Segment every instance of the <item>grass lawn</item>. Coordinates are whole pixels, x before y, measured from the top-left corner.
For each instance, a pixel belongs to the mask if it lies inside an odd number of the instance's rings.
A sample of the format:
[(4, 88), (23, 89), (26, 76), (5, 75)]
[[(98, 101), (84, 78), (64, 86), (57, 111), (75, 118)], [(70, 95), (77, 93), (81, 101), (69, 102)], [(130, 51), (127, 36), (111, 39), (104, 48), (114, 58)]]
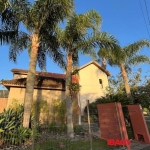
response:
[[(90, 150), (90, 142), (88, 141), (74, 141), (58, 140), (52, 140), (50, 141), (49, 141), (36, 145), (36, 150)], [(107, 142), (104, 140), (98, 139), (100, 140), (93, 140), (92, 146), (93, 144), (93, 150), (112, 150), (117, 147), (113, 147), (107, 146)]]

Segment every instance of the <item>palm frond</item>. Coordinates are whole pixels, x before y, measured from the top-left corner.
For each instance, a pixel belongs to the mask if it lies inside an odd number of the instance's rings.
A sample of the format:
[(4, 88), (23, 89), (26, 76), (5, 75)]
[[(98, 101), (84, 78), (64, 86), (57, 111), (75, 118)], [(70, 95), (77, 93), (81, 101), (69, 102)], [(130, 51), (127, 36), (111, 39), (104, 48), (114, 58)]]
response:
[(93, 60), (97, 59), (97, 55), (96, 54), (95, 49), (97, 46), (96, 41), (95, 43), (95, 38), (93, 34), (88, 34), (88, 35), (83, 37), (79, 40), (74, 43), (73, 46), (73, 54), (75, 50), (79, 52), (79, 50), (81, 54), (85, 55), (89, 55), (91, 56)]
[(0, 15), (0, 27), (1, 25), (0, 34), (0, 44), (10, 44), (10, 43), (13, 39), (14, 41), (16, 37), (17, 39), (18, 33), (18, 29), (19, 23), (17, 19), (15, 17), (13, 13), (12, 7), (9, 5)]
[(113, 66), (117, 66), (116, 65), (121, 63), (126, 59), (125, 54), (121, 49), (120, 45), (119, 47), (119, 43), (118, 41), (114, 36), (110, 35), (106, 32), (98, 32), (100, 33), (96, 34), (96, 41), (99, 47), (99, 49), (98, 53), (97, 53), (100, 58), (102, 58), (102, 57), (106, 59), (109, 65)]
[(27, 22), (31, 22), (32, 21), (30, 16), (30, 12), (32, 7), (32, 3), (27, 0), (18, 0), (20, 1), (16, 0), (11, 0), (11, 6), (13, 10), (13, 14), (15, 17), (19, 22), (23, 22), (23, 23), (27, 28), (28, 26)]
[[(66, 64), (64, 60), (64, 56), (59, 46), (60, 46), (56, 35), (56, 32), (52, 32), (50, 29), (50, 31), (47, 29), (42, 29), (41, 36), (40, 35), (41, 45), (41, 50), (40, 48), (39, 53), (43, 52), (42, 53), (43, 56), (42, 56), (45, 60), (44, 54), (50, 56), (50, 58), (52, 58), (55, 63), (59, 65), (59, 66), (63, 68), (66, 67)], [(42, 68), (46, 66), (42, 66), (42, 62), (39, 61), (39, 65), (40, 63), (39, 67)], [(41, 58), (39, 59), (43, 61)]]
[(66, 44), (69, 44), (78, 45), (78, 42), (79, 44), (81, 40), (84, 41), (85, 41), (84, 38), (86, 38), (86, 35), (88, 31), (88, 29), (92, 29), (93, 31), (97, 31), (99, 27), (101, 22), (101, 18), (98, 12), (94, 10), (91, 10), (89, 11), (84, 14), (80, 14), (78, 15), (74, 13), (71, 15), (67, 21), (67, 23), (64, 34), (64, 39), (65, 37), (67, 42), (68, 41), (70, 42)]
[(33, 6), (31, 10), (30, 16), (32, 19), (32, 23), (30, 22), (27, 23), (31, 25), (29, 26), (35, 27), (35, 26), (40, 29), (43, 27), (50, 26), (52, 30), (60, 20), (61, 21), (62, 21), (72, 13), (74, 7), (74, 3), (73, 0), (43, 0), (37, 0), (39, 1), (35, 1)]
[(0, 45), (4, 44), (8, 44), (13, 40), (15, 40), (18, 34), (18, 32), (17, 31), (13, 31), (5, 30), (0, 29)]
[(99, 53), (97, 53), (100, 58), (102, 58), (102, 57), (106, 59), (109, 65), (113, 66), (117, 66), (119, 64), (123, 63), (125, 61), (126, 57), (126, 56), (123, 50), (119, 49), (110, 49), (112, 50), (108, 49), (102, 48), (97, 52)]
[(27, 34), (23, 32), (19, 32), (17, 36), (13, 39), (11, 39), (10, 46), (9, 55), (9, 59), (15, 62), (17, 61), (17, 56), (25, 49), (27, 49), (29, 44), (30, 40)]
[(124, 47), (123, 49), (128, 57), (130, 56), (130, 57), (135, 55), (136, 53), (140, 52), (141, 49), (145, 47), (149, 47), (150, 49), (150, 41), (143, 39), (145, 40), (140, 40), (136, 42), (134, 42), (134, 43)]
[(108, 49), (112, 50), (110, 49), (116, 49), (116, 50), (120, 48), (119, 46), (119, 42), (118, 41), (115, 37), (111, 35), (106, 32), (100, 32), (96, 34), (96, 38), (95, 38), (97, 45), (98, 43), (99, 48), (104, 48), (110, 50)]
[(87, 16), (87, 26), (88, 24), (89, 28), (92, 28), (95, 32), (99, 30), (100, 26), (101, 22), (102, 24), (102, 19), (99, 13), (100, 12), (98, 12), (95, 10), (91, 10), (87, 12), (86, 11), (85, 16)]
[(78, 40), (74, 42), (73, 47), (75, 49), (82, 50), (84, 54), (85, 53), (88, 53), (92, 48), (96, 48), (97, 46), (95, 40), (95, 38), (93, 34), (88, 34), (86, 37), (86, 35), (80, 38), (78, 38)]
[(4, 9), (8, 9), (6, 8), (10, 6), (10, 2), (7, 0), (1, 0), (0, 3), (0, 14), (4, 11), (6, 10)]
[(127, 61), (128, 65), (135, 65), (147, 63), (150, 63), (150, 58), (148, 56), (142, 55), (137, 55), (135, 56), (131, 59)]
[(30, 19), (29, 12), (30, 14), (31, 3), (27, 0), (10, 0), (10, 6), (6, 8), (6, 9), (1, 15), (2, 20), (2, 24), (6, 27), (10, 27), (14, 29), (18, 29), (19, 23), (20, 22), (22, 21), (24, 24), (26, 21), (27, 20), (31, 21)]
[(38, 54), (37, 58), (38, 64), (40, 69), (43, 70), (46, 68), (46, 56), (47, 52), (46, 54), (46, 49), (43, 48), (45, 47), (40, 44), (40, 46), (38, 50)]
[(7, 8), (0, 16), (0, 21), (2, 29), (11, 30), (17, 30), (19, 25), (19, 22), (15, 17), (13, 13), (13, 11), (11, 7), (7, 7)]
[(50, 59), (51, 57), (53, 61), (57, 64), (58, 64), (58, 67), (59, 65), (62, 69), (66, 67), (66, 62), (65, 61), (64, 54), (61, 52), (62, 51), (57, 49), (57, 51), (53, 49), (48, 49), (48, 53), (50, 57)]
[(61, 47), (65, 52), (68, 47), (69, 44), (70, 46), (71, 40), (72, 39), (68, 39), (65, 34), (65, 29), (64, 31), (61, 27), (57, 26), (56, 27), (54, 31), (56, 35), (56, 37), (60, 47)]
[(98, 50), (100, 51), (97, 52), (97, 54), (100, 58), (105, 57), (107, 59), (109, 59), (110, 55), (111, 55), (109, 50), (105, 49), (106, 48), (102, 48)]

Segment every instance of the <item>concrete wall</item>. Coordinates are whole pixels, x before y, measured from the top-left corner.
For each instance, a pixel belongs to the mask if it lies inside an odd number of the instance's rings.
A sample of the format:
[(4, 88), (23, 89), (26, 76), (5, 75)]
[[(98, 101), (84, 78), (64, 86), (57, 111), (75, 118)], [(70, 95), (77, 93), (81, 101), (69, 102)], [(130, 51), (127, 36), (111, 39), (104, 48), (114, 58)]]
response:
[[(81, 87), (80, 94), (81, 109), (82, 113), (86, 105), (86, 100), (88, 99), (90, 103), (94, 101), (98, 98), (102, 96), (105, 96), (107, 92), (106, 89), (107, 86), (108, 88), (108, 79), (107, 75), (96, 66), (93, 64), (91, 64), (87, 66), (79, 71), (79, 78)], [(102, 79), (102, 84), (99, 83), (99, 79)]]

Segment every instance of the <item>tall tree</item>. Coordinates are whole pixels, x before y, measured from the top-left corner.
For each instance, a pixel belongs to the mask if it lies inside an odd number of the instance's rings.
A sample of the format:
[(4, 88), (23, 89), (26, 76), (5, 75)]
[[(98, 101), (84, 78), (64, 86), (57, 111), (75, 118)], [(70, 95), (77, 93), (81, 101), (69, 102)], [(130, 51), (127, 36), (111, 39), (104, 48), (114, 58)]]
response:
[[(56, 37), (55, 36), (55, 28), (58, 23), (63, 20), (70, 15), (73, 9), (74, 3), (73, 5), (73, 0), (39, 0), (33, 2), (35, 3), (30, 3), (30, 1), (26, 0), (12, 0), (11, 3), (12, 13), (18, 21), (22, 23), (28, 32), (29, 34), (22, 33), (22, 36), (19, 36), (18, 40), (14, 41), (16, 40), (11, 41), (10, 55), (13, 60), (16, 60), (16, 57), (23, 49), (28, 48), (30, 49), (30, 60), (29, 69), (27, 77), (26, 85), (26, 89), (24, 101), (24, 115), (23, 126), (28, 128), (29, 126), (29, 121), (31, 110), (31, 105), (33, 100), (34, 84), (36, 72), (36, 69), (37, 59), (40, 60), (39, 66), (42, 67), (46, 65), (45, 58), (46, 60), (46, 55), (44, 54), (48, 54), (51, 58), (52, 57), (55, 62), (61, 65), (64, 65), (61, 58), (63, 56), (59, 49)], [(29, 47), (30, 44), (30, 48)]]
[(0, 0), (0, 13), (1, 13), (5, 10), (6, 10), (9, 5), (10, 7), (10, 2), (7, 0)]
[(123, 79), (125, 87), (125, 92), (126, 90), (127, 97), (131, 99), (131, 104), (133, 103), (133, 99), (131, 93), (130, 87), (128, 81), (128, 77), (127, 70), (130, 69), (131, 66), (136, 65), (147, 62), (150, 63), (150, 61), (149, 57), (144, 55), (140, 55), (139, 53), (142, 49), (144, 47), (150, 47), (150, 42), (146, 40), (140, 40), (134, 43), (129, 45), (122, 48), (120, 46), (120, 48), (118, 47), (116, 51), (114, 48), (114, 50), (100, 49), (98, 53), (98, 56), (102, 58), (106, 58), (108, 62), (111, 66), (118, 66), (120, 69)]
[(103, 33), (99, 32), (100, 24), (102, 19), (101, 18), (98, 12), (94, 10), (90, 10), (84, 14), (80, 14), (78, 15), (74, 13), (70, 16), (67, 22), (65, 29), (61, 29), (59, 26), (57, 29), (57, 37), (61, 47), (66, 53), (66, 60), (67, 64), (66, 71), (66, 99), (67, 119), (67, 127), (68, 137), (73, 138), (74, 136), (73, 128), (72, 115), (72, 100), (70, 94), (69, 86), (71, 83), (72, 72), (73, 66), (78, 64), (78, 56), (79, 52), (82, 54), (89, 54), (94, 56), (95, 54), (94, 48), (95, 48), (98, 43), (100, 47), (107, 47), (105, 48), (113, 47), (115, 42), (117, 42), (113, 37), (106, 33)]

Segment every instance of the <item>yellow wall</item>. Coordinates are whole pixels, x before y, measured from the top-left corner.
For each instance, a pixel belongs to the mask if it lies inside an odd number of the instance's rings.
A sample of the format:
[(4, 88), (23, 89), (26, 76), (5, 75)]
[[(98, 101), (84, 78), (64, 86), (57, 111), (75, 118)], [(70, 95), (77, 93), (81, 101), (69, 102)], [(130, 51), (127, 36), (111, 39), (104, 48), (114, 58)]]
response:
[(0, 113), (2, 113), (6, 107), (7, 105), (8, 98), (0, 98)]
[[(51, 100), (54, 99), (65, 99), (65, 93), (64, 91), (48, 90), (39, 90), (35, 89), (34, 92), (34, 100), (38, 98), (39, 99), (43, 100), (47, 100), (47, 101), (50, 105)], [(22, 104), (23, 104), (24, 100), (25, 88), (19, 88), (11, 87), (10, 90), (9, 94), (7, 107), (11, 104), (13, 99), (19, 100), (19, 103)]]
[[(53, 116), (51, 107), (52, 105), (52, 100), (57, 99), (64, 100), (65, 98), (65, 93), (64, 91), (48, 90), (39, 90), (35, 89), (34, 92), (34, 100), (38, 99), (39, 102), (39, 100), (43, 100), (47, 101), (48, 105), (49, 115), (45, 113), (40, 114), (40, 117), (41, 123), (45, 123), (50, 122), (52, 121), (50, 115), (52, 116), (52, 114)], [(24, 100), (25, 90), (25, 88), (19, 88), (11, 87), (10, 90), (8, 99), (7, 108), (8, 108), (12, 105), (13, 105), (16, 100), (17, 100), (18, 105), (19, 104), (23, 104)]]
[[(80, 95), (81, 109), (83, 114), (83, 111), (86, 105), (86, 101), (87, 99), (91, 102), (90, 103), (96, 100), (96, 98), (98, 98), (102, 96), (105, 96), (106, 92), (107, 94), (106, 87), (108, 87), (108, 79), (107, 75), (96, 66), (93, 64), (91, 64), (87, 66), (79, 71), (79, 75), (80, 81), (79, 81), (81, 86)], [(100, 83), (99, 84), (99, 79), (102, 79), (103, 85), (103, 89), (102, 87)]]

